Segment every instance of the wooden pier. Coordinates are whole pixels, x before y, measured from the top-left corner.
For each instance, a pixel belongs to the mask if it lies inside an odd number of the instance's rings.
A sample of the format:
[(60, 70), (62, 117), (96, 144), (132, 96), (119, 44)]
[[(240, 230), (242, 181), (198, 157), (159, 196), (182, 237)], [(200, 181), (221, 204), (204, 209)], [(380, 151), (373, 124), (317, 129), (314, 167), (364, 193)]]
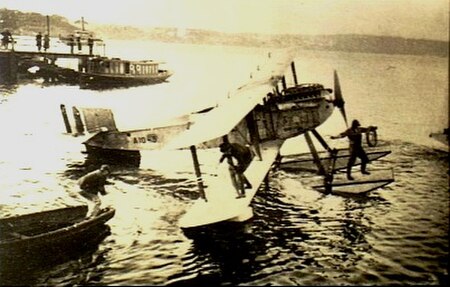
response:
[(71, 53), (44, 52), (30, 51), (1, 50), (0, 50), (0, 82), (13, 83), (17, 82), (17, 75), (19, 71), (18, 67), (24, 60), (35, 59), (44, 63), (54, 65), (58, 59), (78, 59), (78, 73), (86, 69), (87, 61), (89, 58), (96, 57), (100, 57), (100, 55), (81, 54)]

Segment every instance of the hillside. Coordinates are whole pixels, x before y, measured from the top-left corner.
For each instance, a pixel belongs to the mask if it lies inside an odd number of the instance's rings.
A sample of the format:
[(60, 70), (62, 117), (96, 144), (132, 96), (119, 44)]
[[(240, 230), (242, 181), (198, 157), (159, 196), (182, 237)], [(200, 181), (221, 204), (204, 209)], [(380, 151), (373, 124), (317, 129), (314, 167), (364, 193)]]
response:
[[(104, 39), (145, 39), (166, 42), (220, 45), (254, 46), (277, 47), (295, 46), (302, 49), (376, 53), (422, 55), (430, 55), (442, 57), (449, 57), (449, 43), (445, 41), (440, 41), (421, 39), (409, 39), (398, 37), (375, 36), (367, 35), (267, 35), (247, 33), (233, 34), (197, 29), (189, 29), (179, 30), (175, 28), (167, 28), (159, 27), (143, 29), (129, 26), (107, 25), (87, 24), (87, 29), (91, 30)], [(46, 16), (36, 13), (24, 13), (19, 11), (4, 9), (0, 9), (0, 29), (8, 28), (14, 35), (34, 35), (38, 32), (46, 32), (47, 27)], [(80, 28), (69, 23), (66, 18), (56, 15), (49, 16), (50, 24), (50, 33), (54, 36), (71, 33)]]
[[(8, 29), (15, 35), (36, 35), (38, 32), (47, 33), (47, 17), (38, 13), (24, 13), (16, 10), (0, 9), (0, 29)], [(49, 16), (50, 26), (50, 35), (54, 36), (56, 35), (68, 33), (80, 28), (78, 28), (68, 22), (66, 18), (56, 15)]]

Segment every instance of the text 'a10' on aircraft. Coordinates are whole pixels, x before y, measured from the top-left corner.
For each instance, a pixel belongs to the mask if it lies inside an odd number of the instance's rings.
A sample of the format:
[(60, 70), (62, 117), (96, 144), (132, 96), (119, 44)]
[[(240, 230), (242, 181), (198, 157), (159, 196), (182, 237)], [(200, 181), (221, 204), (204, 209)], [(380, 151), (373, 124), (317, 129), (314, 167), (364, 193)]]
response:
[[(298, 84), (293, 59), (293, 50), (275, 55), (269, 53), (266, 63), (258, 67), (248, 82), (231, 92), (227, 98), (215, 106), (176, 119), (163, 125), (146, 129), (121, 131), (117, 130), (112, 111), (108, 109), (77, 108), (73, 107), (72, 112), (75, 124), (75, 133), (87, 132), (93, 135), (84, 142), (87, 152), (104, 152), (129, 153), (139, 156), (139, 151), (160, 149), (164, 150), (189, 149), (192, 157), (196, 179), (200, 196), (188, 209), (179, 222), (180, 228), (189, 229), (224, 221), (244, 221), (252, 217), (253, 213), (250, 204), (260, 185), (265, 180), (272, 166), (301, 169), (313, 166), (318, 174), (322, 175), (320, 182), (315, 188), (326, 193), (361, 194), (386, 185), (394, 181), (392, 170), (371, 171), (371, 175), (348, 181), (337, 172), (345, 168), (349, 155), (348, 150), (331, 148), (315, 129), (323, 123), (332, 115), (335, 107), (339, 108), (346, 122), (344, 103), (336, 70), (334, 74), (334, 91), (318, 83)], [(208, 166), (200, 164), (197, 150), (204, 149), (219, 151), (219, 147), (223, 142), (236, 143), (251, 148), (252, 160), (243, 174), (251, 184), (251, 188), (244, 189), (241, 177), (226, 168), (211, 170), (203, 170)], [(280, 149), (285, 140), (300, 135), (304, 136), (310, 150), (307, 154), (300, 154), (285, 159), (280, 156)], [(385, 150), (368, 150), (367, 155), (371, 161), (391, 153)], [(72, 125), (64, 105), (60, 105), (68, 134), (72, 133)], [(370, 147), (376, 145), (376, 129), (372, 129), (365, 134)], [(284, 73), (291, 66), (295, 86), (287, 87)], [(318, 152), (310, 135), (311, 133), (321, 145), (325, 152)], [(245, 192), (245, 197), (235, 197), (238, 192)]]

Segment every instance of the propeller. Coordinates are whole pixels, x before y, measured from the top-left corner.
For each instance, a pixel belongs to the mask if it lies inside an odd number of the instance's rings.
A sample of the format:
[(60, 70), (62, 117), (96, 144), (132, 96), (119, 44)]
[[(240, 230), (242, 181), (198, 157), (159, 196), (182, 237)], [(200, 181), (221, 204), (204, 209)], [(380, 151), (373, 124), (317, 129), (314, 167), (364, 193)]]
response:
[(344, 119), (346, 125), (348, 128), (348, 123), (345, 108), (345, 102), (343, 98), (340, 86), (338, 75), (336, 70), (334, 70), (334, 95), (335, 93), (334, 105), (339, 108), (342, 115)]

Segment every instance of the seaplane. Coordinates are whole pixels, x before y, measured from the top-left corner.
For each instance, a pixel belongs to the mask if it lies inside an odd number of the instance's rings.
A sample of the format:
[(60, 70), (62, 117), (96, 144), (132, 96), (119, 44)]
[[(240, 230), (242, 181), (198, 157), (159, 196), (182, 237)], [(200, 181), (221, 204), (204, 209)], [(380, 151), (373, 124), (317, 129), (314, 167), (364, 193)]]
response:
[[(293, 50), (277, 55), (268, 54), (267, 62), (257, 68), (251, 75), (250, 79), (231, 92), (216, 105), (175, 119), (163, 125), (141, 130), (117, 131), (112, 111), (108, 109), (72, 108), (77, 133), (85, 133), (85, 129), (94, 135), (84, 142), (87, 152), (100, 152), (129, 153), (134, 156), (142, 150), (190, 150), (193, 163), (196, 184), (200, 195), (179, 220), (179, 226), (185, 230), (204, 226), (225, 221), (245, 221), (254, 216), (250, 204), (262, 182), (268, 179), (268, 174), (273, 166), (294, 165), (292, 159), (283, 161), (279, 151), (286, 140), (298, 136), (304, 136), (308, 142), (311, 156), (307, 161), (315, 163), (319, 173), (323, 175), (323, 184), (316, 188), (331, 194), (335, 188), (342, 192), (343, 187), (350, 187), (352, 194), (363, 193), (385, 185), (393, 181), (393, 176), (373, 172), (369, 180), (357, 179), (353, 182), (341, 180), (337, 182), (333, 180), (335, 172), (344, 165), (342, 161), (349, 158), (349, 154), (330, 147), (316, 129), (330, 117), (336, 107), (340, 110), (346, 122), (345, 104), (336, 70), (334, 74), (334, 90), (317, 83), (298, 83), (293, 58)], [(251, 149), (252, 159), (244, 174), (252, 186), (244, 190), (245, 197), (236, 197), (237, 187), (233, 183), (231, 173), (225, 164), (217, 165), (215, 169), (207, 164), (201, 164), (201, 157), (199, 151), (210, 151), (219, 152), (219, 147), (223, 142), (236, 143)], [(68, 134), (71, 130), (71, 124), (65, 106), (60, 106)], [(326, 155), (321, 155), (317, 150), (312, 140), (311, 134), (325, 147)], [(294, 85), (288, 88), (285, 73), (290, 67), (292, 72)], [(370, 159), (374, 160), (387, 155), (389, 151), (369, 153)], [(372, 146), (376, 141), (376, 128), (366, 135)], [(362, 189), (357, 187), (367, 185)]]

